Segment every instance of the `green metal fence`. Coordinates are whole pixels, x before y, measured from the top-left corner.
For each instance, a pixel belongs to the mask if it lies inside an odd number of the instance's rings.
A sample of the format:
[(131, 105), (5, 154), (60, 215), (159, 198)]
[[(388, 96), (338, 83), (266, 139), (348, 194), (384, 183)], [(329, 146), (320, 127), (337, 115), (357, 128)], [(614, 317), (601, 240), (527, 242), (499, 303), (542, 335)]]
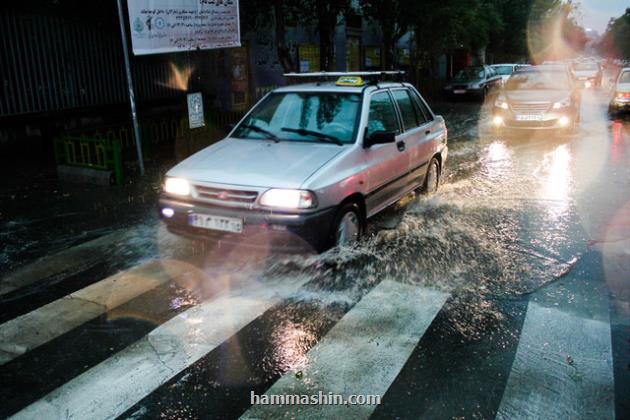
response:
[(123, 170), (121, 144), (119, 139), (92, 138), (83, 136), (77, 136), (63, 135), (54, 139), (54, 151), (57, 164), (61, 164), (91, 168), (97, 170), (112, 171), (116, 185), (123, 185)]

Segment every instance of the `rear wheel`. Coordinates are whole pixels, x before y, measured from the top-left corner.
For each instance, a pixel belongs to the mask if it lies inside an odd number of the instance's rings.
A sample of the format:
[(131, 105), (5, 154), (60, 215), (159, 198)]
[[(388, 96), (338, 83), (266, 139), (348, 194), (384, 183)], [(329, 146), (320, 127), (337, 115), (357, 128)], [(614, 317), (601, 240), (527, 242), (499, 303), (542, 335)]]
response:
[(439, 163), (436, 158), (432, 158), (427, 169), (427, 174), (426, 172), (423, 188), (423, 192), (426, 194), (430, 194), (434, 193), (438, 190), (439, 184), (439, 178), (440, 174), (439, 167)]
[(333, 237), (335, 246), (348, 246), (358, 242), (363, 232), (363, 225), (360, 208), (356, 203), (350, 202), (343, 205), (339, 210), (335, 218)]

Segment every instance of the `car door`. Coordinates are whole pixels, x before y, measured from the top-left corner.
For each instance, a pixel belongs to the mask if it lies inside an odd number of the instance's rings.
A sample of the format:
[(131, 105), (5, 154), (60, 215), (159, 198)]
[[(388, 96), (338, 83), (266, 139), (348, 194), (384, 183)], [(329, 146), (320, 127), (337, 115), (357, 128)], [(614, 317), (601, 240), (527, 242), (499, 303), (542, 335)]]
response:
[(442, 126), (436, 120), (433, 114), (426, 103), (415, 89), (409, 89), (409, 93), (412, 99), (412, 103), (418, 119), (418, 130), (419, 136), (417, 142), (411, 146), (412, 148), (410, 168), (410, 178), (413, 185), (421, 185), (424, 181), (428, 165), (431, 159), (443, 146), (446, 134)]
[(392, 94), (401, 119), (402, 127), (402, 131), (400, 138), (405, 142), (409, 155), (410, 163), (409, 170), (409, 174), (407, 178), (407, 190), (418, 185), (417, 177), (420, 172), (424, 173), (422, 169), (426, 170), (427, 163), (423, 159), (426, 154), (426, 138), (430, 133), (430, 128), (427, 124), (427, 120), (424, 115), (414, 101), (408, 88), (397, 88), (392, 90)]
[(364, 136), (364, 140), (376, 131), (393, 131), (397, 133), (396, 143), (378, 144), (364, 149), (366, 163), (368, 168), (367, 175), (368, 193), (366, 197), (366, 203), (368, 217), (383, 209), (397, 199), (406, 186), (410, 160), (405, 141), (400, 136), (400, 121), (390, 93), (387, 89), (371, 93), (367, 125)]

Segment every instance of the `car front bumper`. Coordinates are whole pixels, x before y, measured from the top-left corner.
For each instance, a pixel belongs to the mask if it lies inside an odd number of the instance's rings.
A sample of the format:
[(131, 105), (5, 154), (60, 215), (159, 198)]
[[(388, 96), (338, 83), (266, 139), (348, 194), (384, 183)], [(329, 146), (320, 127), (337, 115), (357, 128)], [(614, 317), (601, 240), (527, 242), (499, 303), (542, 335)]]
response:
[[(159, 214), (169, 231), (178, 235), (227, 245), (262, 248), (283, 252), (321, 252), (331, 245), (331, 228), (335, 215), (335, 207), (307, 213), (284, 213), (268, 211), (231, 208), (184, 200), (180, 200), (162, 196), (159, 201), (158, 208)], [(196, 227), (190, 224), (189, 217), (193, 214), (203, 214), (240, 219), (244, 222), (242, 232), (238, 233), (226, 232)], [(165, 217), (162, 211), (165, 207), (173, 210), (173, 217)]]
[(484, 89), (482, 88), (458, 87), (456, 88), (448, 88), (444, 90), (447, 95), (453, 97), (458, 97), (475, 96), (475, 97), (484, 95)]
[(612, 111), (619, 112), (630, 112), (630, 100), (626, 99), (613, 99), (610, 103), (610, 108)]
[[(510, 111), (499, 110), (495, 108), (492, 118), (493, 127), (498, 129), (533, 130), (560, 130), (569, 129), (575, 121), (576, 117), (575, 113), (570, 111), (562, 112), (549, 112), (542, 114), (537, 114), (536, 119), (528, 120), (519, 120), (516, 114)], [(563, 117), (567, 118), (568, 123), (562, 124)], [(500, 121), (496, 118), (499, 117)]]

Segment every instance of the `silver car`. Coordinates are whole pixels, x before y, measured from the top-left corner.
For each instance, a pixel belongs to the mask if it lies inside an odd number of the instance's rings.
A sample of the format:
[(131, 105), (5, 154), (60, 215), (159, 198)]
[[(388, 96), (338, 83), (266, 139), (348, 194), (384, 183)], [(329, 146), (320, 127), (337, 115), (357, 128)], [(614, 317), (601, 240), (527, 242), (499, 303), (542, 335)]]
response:
[(159, 203), (159, 212), (167, 227), (173, 233), (230, 244), (260, 246), (283, 251), (314, 250), (320, 252), (334, 245), (346, 245), (358, 240), (364, 231), (367, 220), (419, 187), (430, 192), (436, 191), (447, 156), (447, 131), (443, 117), (434, 114), (417, 90), (411, 84), (383, 81), (381, 73), (346, 74), (334, 82), (321, 82), (293, 85), (277, 89), (263, 98), (224, 139), (202, 150), (178, 164), (167, 173)]
[(612, 97), (609, 106), (609, 111), (611, 114), (620, 113), (626, 113), (630, 112), (630, 66), (621, 70), (614, 84), (612, 91)]

